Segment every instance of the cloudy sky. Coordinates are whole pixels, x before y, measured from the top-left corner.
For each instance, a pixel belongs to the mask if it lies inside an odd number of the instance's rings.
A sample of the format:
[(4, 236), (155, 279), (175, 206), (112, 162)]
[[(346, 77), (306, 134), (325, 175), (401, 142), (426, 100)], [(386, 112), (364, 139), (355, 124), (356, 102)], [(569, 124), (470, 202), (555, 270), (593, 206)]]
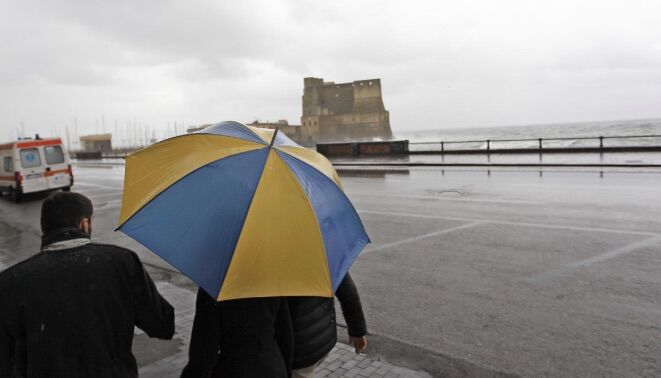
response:
[(628, 0), (480, 1), (301, 1), (190, 1), (0, 0), (0, 138), (14, 138), (22, 125), (24, 133), (61, 134), (66, 124), (72, 130), (75, 117), (79, 134), (101, 131), (125, 130), (130, 122), (157, 128), (159, 138), (174, 132), (173, 127), (225, 120), (243, 121), (284, 119), (299, 124), (303, 77), (314, 76), (337, 82), (381, 77), (385, 104), (395, 133), (408, 130), (661, 117), (661, 2)]

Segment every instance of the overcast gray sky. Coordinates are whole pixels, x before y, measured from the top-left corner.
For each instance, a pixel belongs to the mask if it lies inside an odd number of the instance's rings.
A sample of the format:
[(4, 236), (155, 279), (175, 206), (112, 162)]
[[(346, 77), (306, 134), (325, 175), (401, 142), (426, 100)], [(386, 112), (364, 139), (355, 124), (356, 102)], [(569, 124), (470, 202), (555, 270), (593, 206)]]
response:
[(303, 77), (314, 76), (337, 82), (381, 77), (384, 98), (394, 132), (422, 129), (661, 117), (661, 1), (563, 1), (489, 1), (271, 1), (188, 1), (0, 0), (0, 138), (13, 138), (22, 121), (27, 134), (61, 132), (77, 118), (79, 134), (100, 131), (103, 117), (106, 131), (112, 131), (116, 120), (121, 129), (131, 120), (164, 130), (175, 122), (186, 125), (228, 120), (242, 121), (287, 119), (292, 123), (300, 123)]

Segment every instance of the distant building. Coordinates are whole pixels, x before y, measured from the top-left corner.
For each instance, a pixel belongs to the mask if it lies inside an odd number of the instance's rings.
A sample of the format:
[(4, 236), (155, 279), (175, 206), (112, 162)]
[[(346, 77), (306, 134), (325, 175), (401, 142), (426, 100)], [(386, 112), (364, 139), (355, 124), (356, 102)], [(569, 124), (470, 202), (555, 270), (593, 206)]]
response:
[(91, 152), (112, 152), (112, 134), (97, 134), (93, 135), (80, 136), (81, 146), (84, 151)]
[(331, 82), (325, 82), (320, 78), (309, 77), (304, 79), (304, 93), (302, 99), (302, 110), (301, 125), (305, 131), (303, 138), (318, 141), (357, 140), (370, 140), (375, 138), (388, 139), (392, 137), (392, 133), (389, 121), (389, 112), (385, 109), (382, 97), (380, 79), (364, 80), (338, 84)]

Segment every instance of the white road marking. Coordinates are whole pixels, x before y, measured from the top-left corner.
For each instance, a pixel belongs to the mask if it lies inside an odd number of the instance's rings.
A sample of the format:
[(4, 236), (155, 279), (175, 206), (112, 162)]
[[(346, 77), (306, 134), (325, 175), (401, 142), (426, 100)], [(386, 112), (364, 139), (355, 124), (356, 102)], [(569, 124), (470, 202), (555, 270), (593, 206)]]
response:
[[(106, 176), (88, 175), (84, 175), (80, 174), (79, 177), (87, 179), (107, 180), (116, 181), (124, 181), (124, 177), (122, 176), (119, 177), (115, 176)], [(76, 177), (75, 174), (74, 177)]]
[(462, 198), (450, 197), (428, 196), (405, 195), (372, 193), (352, 192), (348, 192), (349, 197), (354, 196), (381, 197), (391, 198), (414, 199), (434, 200), (458, 202), (470, 202), (493, 203), (516, 204), (543, 204), (543, 202), (538, 201), (516, 200), (481, 199), (479, 198)]
[(463, 229), (471, 228), (484, 223), (478, 221), (466, 224), (425, 234), (413, 237), (400, 240), (396, 242), (389, 243), (380, 245), (376, 245), (373, 247), (367, 247), (362, 253), (372, 252), (389, 248), (424, 239), (433, 237), (444, 234)]
[[(105, 194), (109, 193), (109, 190), (113, 190), (115, 188), (92, 188), (88, 189), (84, 189), (78, 192), (85, 195), (86, 196), (94, 195)], [(113, 191), (113, 193), (118, 193), (121, 191)]]
[(533, 188), (537, 190), (552, 189), (559, 189), (566, 190), (577, 189), (600, 190), (612, 190), (617, 192), (628, 191), (651, 191), (655, 192), (659, 190), (659, 186), (646, 186), (642, 185), (638, 186), (623, 186), (606, 184), (596, 185), (566, 184), (568, 185), (556, 184), (522, 184), (512, 183), (507, 186), (523, 187), (526, 188)]
[(121, 198), (122, 194), (121, 192), (112, 192), (114, 193), (99, 194), (101, 195), (92, 196), (88, 196), (89, 199), (94, 201), (95, 200), (102, 198), (108, 197), (119, 196), (120, 196)]
[(497, 220), (473, 218), (455, 217), (439, 216), (420, 214), (395, 212), (377, 211), (365, 209), (358, 209), (359, 213), (382, 215), (396, 216), (411, 217), (427, 219), (432, 219), (451, 220), (471, 222), (481, 222), (491, 224), (509, 225), (516, 226), (541, 228), (556, 229), (564, 229), (576, 231), (601, 232), (610, 233), (617, 233), (648, 236), (661, 236), (661, 234), (652, 232), (636, 231), (616, 229), (585, 227), (564, 225), (544, 224), (524, 222), (518, 222)]
[(657, 245), (661, 242), (661, 236), (653, 236), (604, 253), (582, 260), (577, 261), (560, 268), (547, 271), (538, 275), (532, 277), (527, 280), (529, 282), (543, 282), (571, 272), (580, 268), (588, 267), (594, 264), (605, 261), (636, 250), (640, 248)]
[[(614, 185), (602, 183), (593, 185), (587, 184), (576, 184), (569, 182), (565, 184), (557, 184), (547, 183), (533, 184), (517, 182), (498, 183), (486, 182), (478, 182), (473, 185), (481, 185), (493, 187), (496, 186), (505, 186), (508, 188), (514, 187), (531, 188), (538, 190), (549, 189), (560, 189), (564, 190), (575, 189), (603, 190), (624, 191), (658, 191), (660, 186), (643, 186), (645, 185), (634, 186)], [(375, 179), (366, 178), (348, 177), (343, 177), (342, 180), (347, 183), (356, 182), (373, 183)], [(388, 177), (386, 182), (410, 184), (413, 181), (411, 180)], [(429, 182), (437, 185), (439, 183), (437, 178), (428, 178), (416, 177), (415, 182)], [(537, 173), (536, 170), (531, 173)]]
[(121, 205), (122, 200), (120, 199), (116, 200), (114, 200), (106, 202), (104, 205), (97, 207), (95, 207), (95, 211), (102, 210), (107, 210), (120, 207)]
[(124, 188), (122, 187), (124, 186), (106, 185), (93, 183), (85, 181), (76, 180), (74, 183), (73, 188), (75, 188), (79, 186), (97, 188), (120, 189)]

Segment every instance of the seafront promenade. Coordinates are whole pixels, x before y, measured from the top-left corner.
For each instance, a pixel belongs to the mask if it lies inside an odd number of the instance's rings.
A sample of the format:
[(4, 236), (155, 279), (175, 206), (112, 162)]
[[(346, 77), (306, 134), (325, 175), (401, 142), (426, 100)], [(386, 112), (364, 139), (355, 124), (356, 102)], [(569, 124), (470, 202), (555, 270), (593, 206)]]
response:
[[(340, 173), (347, 193), (360, 212), (373, 242), (358, 259), (351, 270), (362, 297), (371, 334), (369, 349), (360, 362), (341, 344), (335, 349), (336, 360), (327, 362), (328, 375), (359, 376), (359, 365), (364, 377), (399, 372), (401, 376), (425, 376), (422, 370), (433, 376), (661, 376), (661, 322), (661, 279), (657, 273), (661, 268), (661, 225), (660, 214), (661, 170), (653, 169), (465, 168), (359, 168), (343, 166)], [(76, 190), (89, 196), (97, 208), (94, 240), (124, 245), (137, 251), (180, 314), (178, 341), (174, 343), (151, 343), (139, 335), (136, 339), (145, 376), (172, 365), (169, 375), (185, 361), (186, 329), (190, 324), (194, 286), (163, 261), (128, 238), (113, 231), (118, 216), (123, 180), (123, 165), (75, 165)], [(6, 266), (33, 254), (39, 247), (38, 214), (41, 196), (17, 204), (0, 200), (0, 263)]]
[[(173, 340), (167, 341), (152, 339), (139, 329), (135, 329), (133, 345), (133, 352), (136, 357), (139, 368), (139, 375), (143, 378), (178, 378), (188, 360), (188, 350), (195, 311), (196, 286), (182, 277), (178, 277), (177, 284), (173, 283), (172, 273), (149, 265), (148, 269), (160, 292), (175, 309), (175, 335)], [(353, 348), (340, 342), (335, 347), (315, 371), (316, 377), (332, 377), (361, 378), (372, 377), (395, 378), (427, 378), (432, 377), (427, 372), (414, 370), (394, 365), (382, 360), (369, 358), (366, 354), (355, 354)], [(0, 272), (9, 266), (5, 263), (6, 256), (0, 256)], [(337, 336), (346, 338), (345, 334)]]

